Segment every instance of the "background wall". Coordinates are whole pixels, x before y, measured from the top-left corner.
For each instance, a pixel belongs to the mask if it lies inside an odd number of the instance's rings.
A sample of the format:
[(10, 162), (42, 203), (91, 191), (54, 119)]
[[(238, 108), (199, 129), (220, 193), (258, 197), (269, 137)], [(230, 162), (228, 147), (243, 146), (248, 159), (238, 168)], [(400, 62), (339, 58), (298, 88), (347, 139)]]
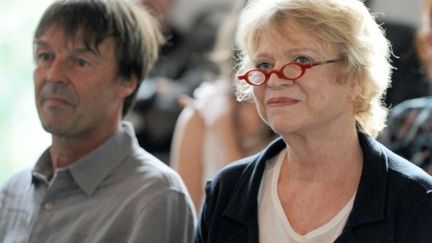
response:
[[(371, 4), (372, 10), (379, 12), (384, 13), (386, 19), (399, 21), (411, 24), (416, 26), (418, 22), (418, 15), (419, 7), (421, 0), (370, 0)], [(228, 5), (232, 4), (236, 0), (176, 0), (176, 6), (175, 11), (171, 14), (173, 19), (175, 23), (183, 28), (188, 28), (194, 15), (199, 9), (208, 8), (212, 8), (215, 6), (224, 5)]]
[(385, 14), (385, 18), (391, 20), (395, 20), (408, 23), (417, 26), (419, 19), (418, 14), (420, 7), (421, 0), (372, 0), (372, 9), (375, 11), (382, 12)]

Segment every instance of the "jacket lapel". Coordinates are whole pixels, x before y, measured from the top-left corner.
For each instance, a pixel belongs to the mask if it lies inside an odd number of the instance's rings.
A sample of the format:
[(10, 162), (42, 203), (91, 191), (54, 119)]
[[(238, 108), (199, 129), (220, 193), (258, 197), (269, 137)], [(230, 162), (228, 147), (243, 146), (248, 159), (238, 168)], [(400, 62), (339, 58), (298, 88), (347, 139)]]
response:
[[(376, 238), (382, 238), (376, 235), (379, 234), (383, 237), (388, 234), (388, 229), (384, 225), (386, 224), (376, 224), (380, 221), (385, 220), (385, 207), (386, 197), (387, 177), (388, 163), (387, 158), (384, 153), (380, 144), (371, 138), (359, 132), (359, 140), (362, 148), (364, 159), (362, 173), (352, 211), (347, 223), (341, 235), (335, 242), (356, 242), (360, 239), (355, 239), (356, 231), (362, 232), (362, 226), (369, 225), (370, 227), (363, 228), (369, 230), (375, 234)], [(374, 226), (371, 226), (372, 222)]]
[(387, 185), (387, 174), (388, 166), (387, 159), (383, 153), (381, 145), (372, 139), (361, 133), (359, 133), (360, 144), (362, 147), (364, 159), (363, 169), (351, 217), (350, 216), (350, 221), (353, 227), (365, 223), (376, 222), (374, 221), (384, 220), (385, 214), (386, 189)]
[(232, 235), (234, 236), (225, 242), (254, 242), (258, 243), (259, 240), (258, 227), (257, 205), (258, 193), (260, 187), (261, 181), (267, 160), (278, 154), (281, 150), (285, 148), (285, 144), (282, 139), (277, 139), (272, 143), (255, 158), (254, 161), (247, 166), (238, 182), (233, 190), (233, 193), (223, 214), (225, 216), (240, 223), (238, 229), (234, 230), (238, 233)]
[(348, 221), (341, 235), (336, 239), (334, 243), (356, 243), (358, 242), (355, 238), (353, 234), (352, 228), (349, 222), (350, 221)]

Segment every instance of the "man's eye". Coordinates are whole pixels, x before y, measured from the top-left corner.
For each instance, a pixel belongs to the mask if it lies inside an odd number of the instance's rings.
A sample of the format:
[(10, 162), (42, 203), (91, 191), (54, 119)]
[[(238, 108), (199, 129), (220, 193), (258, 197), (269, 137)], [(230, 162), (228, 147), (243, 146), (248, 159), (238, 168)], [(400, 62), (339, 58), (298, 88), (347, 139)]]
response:
[(81, 67), (85, 67), (88, 66), (89, 63), (85, 60), (83, 59), (77, 58), (75, 61), (77, 65)]
[(36, 61), (39, 62), (46, 62), (50, 60), (51, 60), (52, 56), (51, 54), (47, 53), (38, 53), (36, 57)]

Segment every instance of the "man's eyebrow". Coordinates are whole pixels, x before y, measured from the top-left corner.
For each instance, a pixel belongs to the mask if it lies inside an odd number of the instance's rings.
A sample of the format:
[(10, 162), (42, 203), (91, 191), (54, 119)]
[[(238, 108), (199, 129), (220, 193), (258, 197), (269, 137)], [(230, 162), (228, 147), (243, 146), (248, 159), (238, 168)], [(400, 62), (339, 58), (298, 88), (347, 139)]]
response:
[[(75, 48), (72, 52), (75, 54), (84, 54), (89, 53), (95, 56), (100, 56), (100, 54), (98, 51), (91, 48), (81, 47), (77, 47), (79, 48)], [(48, 42), (41, 40), (34, 40), (33, 42), (35, 46), (41, 47), (45, 47), (44, 48), (51, 46), (50, 45)]]
[(81, 48), (77, 48), (72, 51), (75, 54), (87, 54), (89, 53), (97, 57), (101, 56), (99, 52), (95, 50), (90, 48), (80, 47)]
[(41, 40), (37, 40), (37, 39), (33, 41), (33, 43), (35, 46), (48, 47), (49, 47), (49, 44), (46, 42)]

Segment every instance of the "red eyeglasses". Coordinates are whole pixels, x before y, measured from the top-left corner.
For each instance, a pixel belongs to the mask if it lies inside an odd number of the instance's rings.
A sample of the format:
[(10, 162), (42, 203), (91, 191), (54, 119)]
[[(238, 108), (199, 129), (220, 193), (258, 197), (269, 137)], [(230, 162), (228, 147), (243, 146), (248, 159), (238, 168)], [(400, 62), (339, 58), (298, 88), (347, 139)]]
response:
[(328, 60), (326, 61), (321, 61), (303, 64), (304, 63), (292, 62), (288, 63), (283, 66), (278, 70), (273, 70), (267, 71), (259, 68), (253, 69), (249, 71), (244, 74), (237, 77), (240, 80), (244, 80), (249, 84), (255, 86), (259, 86), (265, 84), (273, 73), (277, 75), (280, 78), (290, 80), (295, 80), (303, 76), (307, 69), (320, 65), (324, 64), (333, 63), (340, 60)]

